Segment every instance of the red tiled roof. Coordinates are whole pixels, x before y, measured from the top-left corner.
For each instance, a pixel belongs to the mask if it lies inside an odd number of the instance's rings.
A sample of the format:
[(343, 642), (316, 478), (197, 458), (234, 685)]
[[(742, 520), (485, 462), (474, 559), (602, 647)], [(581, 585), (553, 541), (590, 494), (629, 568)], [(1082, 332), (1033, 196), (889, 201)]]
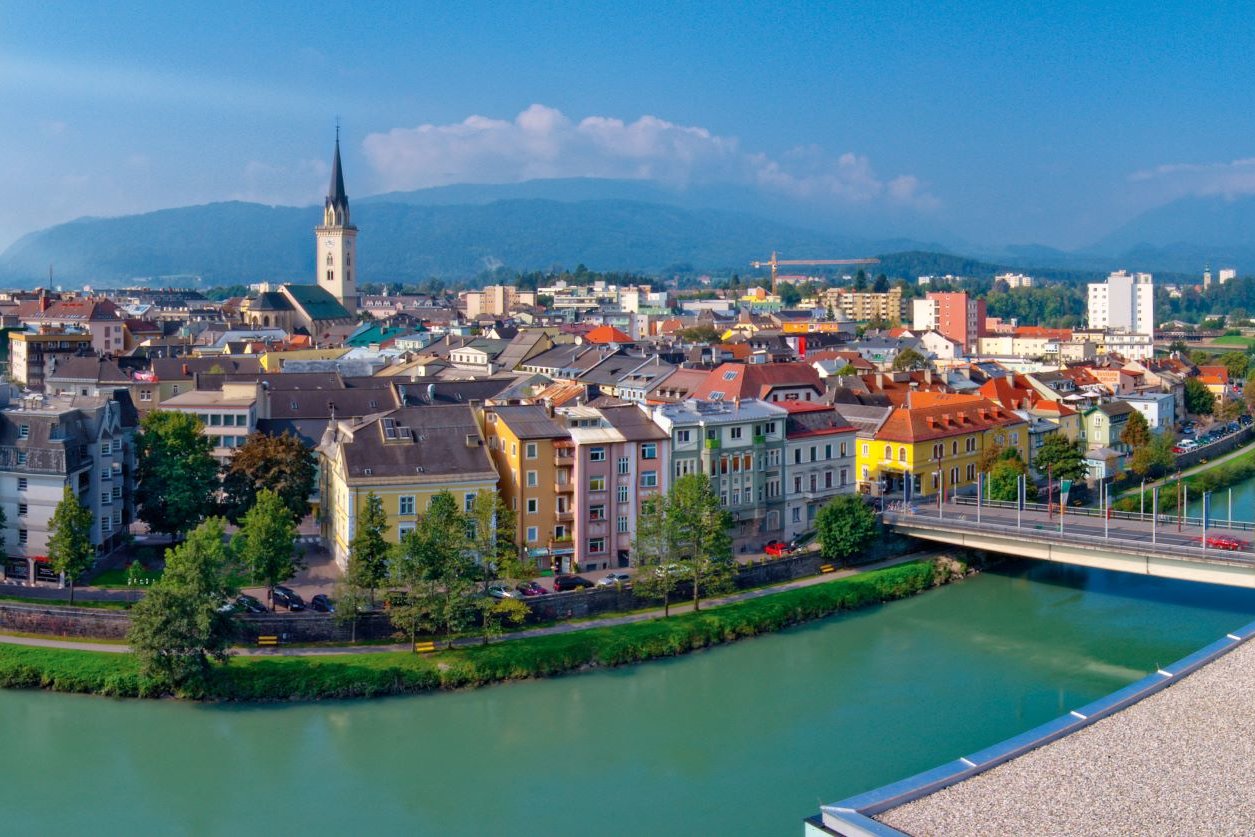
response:
[(817, 371), (808, 363), (802, 362), (758, 364), (725, 363), (710, 372), (703, 383), (692, 393), (692, 397), (705, 399), (713, 392), (723, 393), (723, 400), (728, 401), (745, 398), (765, 398), (773, 389), (790, 387), (809, 386), (822, 395), (824, 389)]
[(629, 343), (633, 342), (632, 338), (623, 332), (609, 325), (601, 325), (587, 332), (583, 337), (586, 342), (597, 344), (622, 343)]
[(922, 399), (927, 406), (903, 406), (894, 410), (874, 436), (876, 440), (914, 443), (1025, 423), (1022, 419), (988, 399), (975, 396), (939, 393), (917, 393), (930, 397)]

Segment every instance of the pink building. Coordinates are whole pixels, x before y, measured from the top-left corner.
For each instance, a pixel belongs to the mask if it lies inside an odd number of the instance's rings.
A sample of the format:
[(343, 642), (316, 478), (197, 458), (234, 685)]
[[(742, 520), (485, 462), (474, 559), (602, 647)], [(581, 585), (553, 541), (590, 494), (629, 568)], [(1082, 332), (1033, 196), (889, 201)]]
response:
[(125, 349), (124, 322), (113, 302), (105, 298), (81, 297), (72, 299), (49, 301), (45, 298), (38, 299), (35, 312), (23, 315), (23, 321), (32, 324), (65, 327), (77, 327), (91, 334), (91, 347), (100, 355), (120, 355)]
[(642, 501), (653, 494), (669, 489), (670, 444), (668, 435), (651, 421), (648, 413), (636, 406), (594, 408), (581, 406), (561, 410), (575, 446), (573, 558), (576, 566), (563, 566), (564, 570), (600, 570), (630, 565), (636, 520)]
[(935, 292), (927, 294), (927, 299), (935, 305), (933, 313), (934, 323), (931, 327), (947, 337), (963, 345), (967, 351), (974, 351), (983, 328), (986, 315), (986, 301), (970, 298), (966, 292)]

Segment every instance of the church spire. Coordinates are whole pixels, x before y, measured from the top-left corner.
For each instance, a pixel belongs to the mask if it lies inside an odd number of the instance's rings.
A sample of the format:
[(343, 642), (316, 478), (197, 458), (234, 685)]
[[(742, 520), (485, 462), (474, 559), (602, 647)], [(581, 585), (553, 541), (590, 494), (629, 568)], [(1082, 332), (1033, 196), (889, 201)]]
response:
[(325, 204), (325, 222), (327, 226), (349, 226), (349, 205), (344, 183), (341, 162), (339, 135), (339, 128), (337, 124), (335, 145), (329, 189)]

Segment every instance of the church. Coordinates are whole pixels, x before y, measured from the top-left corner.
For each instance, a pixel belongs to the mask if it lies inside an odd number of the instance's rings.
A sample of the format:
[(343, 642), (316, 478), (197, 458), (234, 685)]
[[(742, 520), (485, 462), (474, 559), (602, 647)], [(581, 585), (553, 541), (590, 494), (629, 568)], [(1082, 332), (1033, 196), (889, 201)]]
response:
[(317, 281), (315, 285), (286, 283), (273, 289), (263, 284), (261, 292), (244, 300), (241, 310), (244, 321), (254, 328), (279, 328), (291, 333), (306, 333), (318, 344), (320, 335), (339, 327), (356, 323), (357, 297), (354, 262), (357, 228), (352, 225), (342, 170), (338, 128), (337, 130), (330, 183), (324, 207), (323, 223), (315, 227), (315, 258)]

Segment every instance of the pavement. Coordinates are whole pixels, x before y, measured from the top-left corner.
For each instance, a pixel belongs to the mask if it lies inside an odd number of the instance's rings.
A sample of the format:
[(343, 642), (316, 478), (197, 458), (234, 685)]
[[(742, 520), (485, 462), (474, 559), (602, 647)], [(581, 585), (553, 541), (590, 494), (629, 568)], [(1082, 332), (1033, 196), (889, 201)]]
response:
[[(832, 573), (809, 576), (784, 583), (701, 600), (701, 609), (759, 598), (788, 590), (803, 588), (919, 559), (945, 555), (947, 550), (940, 549), (914, 553), (854, 568), (844, 568)], [(664, 618), (664, 608), (657, 608), (633, 613), (510, 632), (492, 641), (497, 642), (568, 633)], [(387, 653), (410, 650), (410, 644), (383, 645), (257, 648), (245, 647), (233, 649), (237, 656), (335, 656)], [(45, 638), (23, 637), (0, 634), (0, 644), (62, 649), (125, 653), (130, 650), (125, 645)], [(670, 605), (671, 616), (691, 612), (694, 604), (689, 601)], [(482, 644), (482, 638), (469, 637), (453, 641), (452, 647), (468, 647)]]

